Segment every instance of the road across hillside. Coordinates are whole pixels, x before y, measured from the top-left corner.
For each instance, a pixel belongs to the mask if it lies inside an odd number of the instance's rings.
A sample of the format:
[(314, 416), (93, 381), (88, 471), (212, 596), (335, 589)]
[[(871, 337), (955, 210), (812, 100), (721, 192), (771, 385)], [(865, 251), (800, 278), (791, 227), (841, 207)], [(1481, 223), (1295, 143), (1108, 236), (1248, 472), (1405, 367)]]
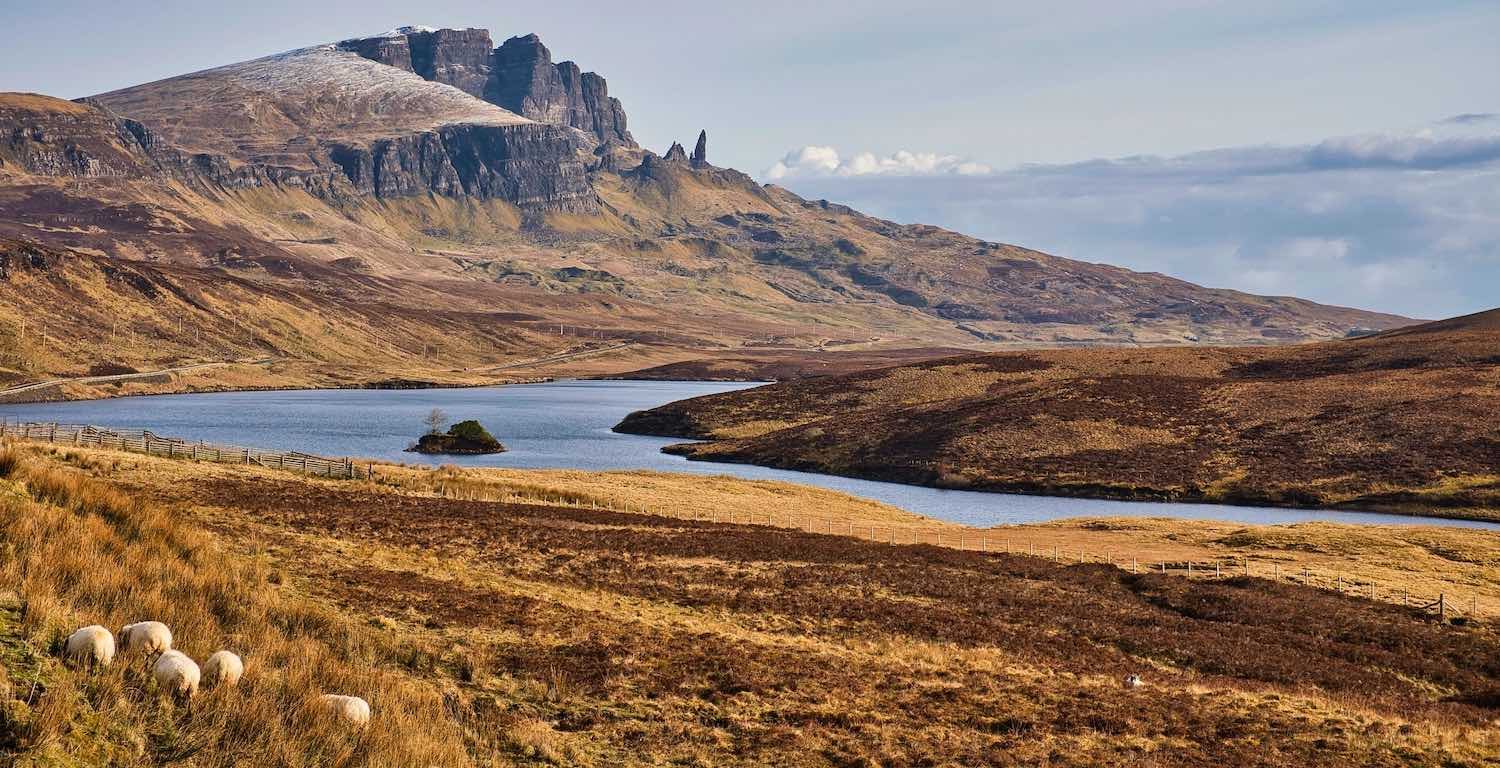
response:
[(108, 375), (61, 378), (21, 385), (0, 390), (0, 398), (69, 383), (77, 383), (86, 384), (133, 380), (169, 374), (228, 366), (237, 364), (262, 365), (274, 361), (268, 358), (242, 363), (238, 361), (223, 361), (193, 364), (144, 372)]

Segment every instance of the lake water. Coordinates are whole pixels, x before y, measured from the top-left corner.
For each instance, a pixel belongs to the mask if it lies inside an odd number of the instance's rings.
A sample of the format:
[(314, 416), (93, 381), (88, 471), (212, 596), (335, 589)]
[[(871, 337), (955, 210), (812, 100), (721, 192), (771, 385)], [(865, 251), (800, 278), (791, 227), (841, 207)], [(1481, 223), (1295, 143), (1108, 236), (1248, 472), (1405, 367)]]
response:
[[(327, 390), (215, 393), (137, 397), (77, 402), (0, 406), (0, 416), (15, 420), (85, 423), (117, 428), (144, 428), (169, 436), (274, 449), (292, 449), (325, 455), (478, 466), (599, 470), (642, 469), (778, 480), (822, 487), (874, 499), (934, 518), (975, 525), (1031, 522), (1081, 516), (1164, 516), (1257, 523), (1288, 523), (1314, 520), (1385, 524), (1429, 524), (1500, 529), (1498, 525), (1367, 513), (1189, 504), (1125, 502), (943, 490), (733, 464), (694, 462), (659, 452), (661, 447), (681, 440), (616, 434), (609, 430), (628, 413), (682, 399), (756, 385), (735, 383), (628, 381), (562, 381), (491, 388), (395, 391), (375, 390)], [(511, 450), (492, 456), (433, 458), (402, 452), (425, 429), (423, 419), (433, 407), (442, 409), (452, 421), (477, 418)]]

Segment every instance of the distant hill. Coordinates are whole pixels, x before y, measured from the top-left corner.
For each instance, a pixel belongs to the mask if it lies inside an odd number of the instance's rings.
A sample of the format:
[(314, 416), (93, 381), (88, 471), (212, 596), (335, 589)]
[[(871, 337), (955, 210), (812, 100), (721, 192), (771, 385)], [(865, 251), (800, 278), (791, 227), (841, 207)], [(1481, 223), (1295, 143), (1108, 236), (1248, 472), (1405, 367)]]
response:
[[(691, 155), (678, 143), (661, 155), (638, 147), (603, 77), (553, 56), (535, 35), (514, 36), (496, 47), (487, 30), (403, 28), (384, 35), (329, 43), (105, 93), (76, 103), (28, 94), (0, 95), (0, 237), (31, 246), (174, 268), (219, 269), (264, 289), (337, 294), (355, 288), (370, 300), (411, 310), (524, 315), (562, 329), (559, 339), (537, 338), (534, 357), (568, 349), (582, 338), (632, 342), (641, 360), (723, 357), (726, 350), (780, 348), (794, 354), (856, 344), (868, 349), (995, 348), (1044, 345), (1281, 344), (1397, 327), (1411, 322), (1398, 316), (1198, 286), (1161, 275), (1066, 259), (922, 225), (896, 225), (827, 201), (811, 201), (714, 164), (706, 135)], [(70, 346), (31, 354), (52, 372), (83, 367), (113, 353), (101, 328), (83, 329)], [(416, 343), (436, 366), (459, 370), (515, 361), (504, 349), (473, 354), (470, 346)], [(267, 339), (262, 353), (319, 359), (318, 345)], [(148, 303), (129, 298), (119, 317), (144, 326), (155, 322)], [(22, 320), (4, 311), (18, 287), (0, 280), (0, 326)], [(274, 323), (250, 302), (234, 306), (238, 320)], [(64, 306), (33, 308), (43, 321), (70, 322)], [(332, 301), (313, 324), (341, 324)], [(164, 359), (130, 359), (123, 362), (145, 370)]]
[(1364, 338), (1293, 347), (1129, 350), (1053, 350), (954, 357), (687, 400), (630, 415), (618, 431), (716, 440), (673, 449), (695, 459), (738, 462), (947, 487), (1119, 498), (1397, 509), (1500, 519), (1500, 328), (1495, 311)]
[(1417, 325), (1410, 325), (1384, 332), (1380, 336), (1384, 338), (1397, 338), (1407, 335), (1419, 335), (1442, 334), (1456, 336), (1470, 333), (1483, 335), (1500, 331), (1500, 309), (1494, 309), (1469, 315)]

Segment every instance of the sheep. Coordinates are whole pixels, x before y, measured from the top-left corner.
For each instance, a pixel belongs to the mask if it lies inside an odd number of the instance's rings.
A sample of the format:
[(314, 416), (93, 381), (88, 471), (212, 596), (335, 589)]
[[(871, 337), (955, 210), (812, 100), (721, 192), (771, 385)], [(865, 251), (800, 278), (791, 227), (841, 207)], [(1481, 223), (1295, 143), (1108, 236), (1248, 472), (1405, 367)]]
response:
[(170, 630), (165, 624), (155, 621), (144, 621), (125, 625), (120, 633), (124, 650), (129, 651), (142, 648), (146, 653), (164, 653), (172, 648), (173, 638)]
[(325, 694), (318, 697), (318, 703), (336, 716), (357, 727), (365, 726), (369, 722), (371, 715), (369, 704), (363, 699), (353, 696), (330, 694)]
[(1138, 675), (1130, 674), (1123, 678), (1122, 683), (1123, 687), (1127, 689), (1135, 689), (1143, 686), (1143, 681)]
[(215, 687), (222, 686), (231, 687), (235, 685), (243, 675), (244, 668), (241, 658), (234, 653), (226, 650), (219, 650), (209, 656), (203, 666), (203, 671), (206, 682), (210, 685)]
[(184, 653), (174, 650), (166, 650), (157, 661), (153, 669), (153, 676), (161, 690), (180, 698), (191, 698), (197, 691), (201, 677), (199, 666)]
[(98, 625), (90, 625), (79, 629), (68, 637), (65, 644), (65, 656), (76, 663), (86, 666), (109, 666), (112, 662), (116, 652), (114, 636), (105, 628)]

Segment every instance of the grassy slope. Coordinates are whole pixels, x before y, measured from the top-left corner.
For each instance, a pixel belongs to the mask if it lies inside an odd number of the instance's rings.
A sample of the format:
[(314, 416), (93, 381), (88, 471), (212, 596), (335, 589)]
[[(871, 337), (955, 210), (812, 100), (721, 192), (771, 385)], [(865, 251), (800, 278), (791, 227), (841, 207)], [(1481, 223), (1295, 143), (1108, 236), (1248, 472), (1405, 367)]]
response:
[(688, 400), (632, 415), (620, 430), (719, 440), (680, 449), (692, 458), (735, 461), (952, 487), (1128, 498), (1408, 509), (1437, 514), (1500, 518), (1500, 328), (1495, 328), (1498, 311), (1434, 327), (1350, 341), (1271, 349), (1056, 350), (953, 358)]
[[(283, 473), (66, 450), (8, 461), (0, 526), (7, 583), (19, 584), (18, 602), (0, 612), (0, 653), (6, 661), (6, 722), (22, 764), (153, 764), (218, 765), (234, 747), (236, 765), (557, 764), (810, 765), (1479, 765), (1497, 755), (1491, 710), (1447, 698), (1493, 701), (1500, 642), (1488, 627), (1437, 626), (1395, 608), (1313, 590), (1249, 580), (1209, 583), (926, 547), (887, 547), (849, 539), (557, 506), (443, 499), (399, 489), (299, 479)], [(58, 636), (84, 621), (124, 622), (144, 613), (168, 619), (195, 656), (225, 643), (245, 650), (250, 674), (241, 690), (207, 696), (189, 711), (157, 699), (137, 668), (125, 663), (100, 676), (65, 670), (53, 660)], [(375, 706), (375, 723), (362, 738), (329, 726), (300, 729), (304, 697), (330, 686), (365, 693)], [(1127, 671), (1144, 674), (1148, 687), (1126, 695), (1115, 680)], [(62, 562), (77, 581), (37, 565)], [(98, 568), (105, 551), (128, 569)]]
[[(0, 381), (68, 375), (108, 361), (147, 371), (201, 358), (277, 357), (299, 363), (251, 375), (254, 386), (325, 385), (394, 377), (454, 381), (476, 367), (527, 360), (591, 341), (635, 343), (610, 362), (549, 368), (546, 373), (615, 373), (691, 359), (755, 356), (764, 344), (792, 350), (776, 368), (806, 369), (813, 349), (863, 347), (878, 349), (1086, 343), (1281, 342), (1289, 339), (1338, 337), (1352, 327), (1396, 327), (1403, 318), (1282, 298), (1250, 296), (984, 242), (933, 227), (898, 225), (759, 185), (735, 171), (670, 166), (653, 176), (599, 172), (590, 177), (602, 204), (597, 215), (525, 212), (504, 202), (429, 196), (319, 199), (296, 187), (206, 188), (159, 178), (149, 157), (122, 140), (111, 116), (70, 102), (0, 93), (0, 123), (17, 126), (18, 142), (0, 149), (0, 260), (21, 239), (80, 256), (71, 270), (0, 269)], [(28, 174), (29, 158), (62, 155), (64, 149), (107, 165), (110, 175), (79, 179)], [(190, 381), (138, 385), (148, 391), (233, 385), (213, 373)], [(114, 394), (96, 387), (70, 396)]]

